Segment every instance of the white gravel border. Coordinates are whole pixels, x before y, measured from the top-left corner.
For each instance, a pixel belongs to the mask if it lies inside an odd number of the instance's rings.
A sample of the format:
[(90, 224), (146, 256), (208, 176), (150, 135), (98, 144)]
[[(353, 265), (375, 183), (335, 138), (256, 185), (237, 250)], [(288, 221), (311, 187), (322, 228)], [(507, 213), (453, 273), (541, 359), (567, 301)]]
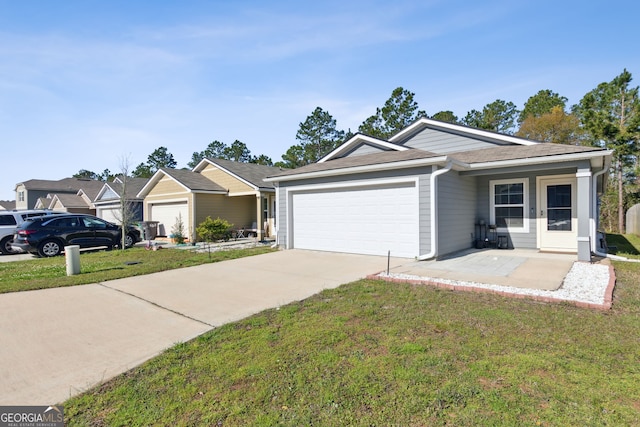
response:
[(480, 283), (412, 275), (391, 273), (388, 275), (384, 272), (376, 275), (383, 278), (441, 283), (448, 285), (480, 288), (500, 292), (504, 292), (522, 295), (546, 297), (555, 299), (601, 305), (605, 304), (605, 292), (609, 284), (610, 278), (609, 265), (591, 264), (583, 262), (575, 262), (565, 278), (561, 286), (556, 290), (550, 291)]

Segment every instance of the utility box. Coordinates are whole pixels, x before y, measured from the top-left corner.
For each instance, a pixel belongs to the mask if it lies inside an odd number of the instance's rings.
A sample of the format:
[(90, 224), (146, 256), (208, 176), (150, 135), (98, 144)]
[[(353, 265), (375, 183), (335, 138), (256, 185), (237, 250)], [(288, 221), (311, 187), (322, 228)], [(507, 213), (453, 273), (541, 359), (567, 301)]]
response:
[(69, 246), (65, 246), (66, 270), (67, 276), (75, 275), (80, 274), (80, 251), (79, 253), (80, 245), (71, 245)]

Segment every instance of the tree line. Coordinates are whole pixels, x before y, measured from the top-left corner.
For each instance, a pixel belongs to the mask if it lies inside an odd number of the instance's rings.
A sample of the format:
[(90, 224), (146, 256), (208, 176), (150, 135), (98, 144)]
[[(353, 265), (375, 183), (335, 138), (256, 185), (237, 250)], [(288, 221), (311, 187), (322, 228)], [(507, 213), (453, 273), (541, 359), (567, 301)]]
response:
[[(498, 99), (477, 110), (473, 109), (460, 119), (449, 109), (430, 115), (420, 109), (413, 92), (400, 87), (393, 90), (389, 99), (359, 126), (357, 132), (381, 139), (386, 139), (422, 117), (516, 136), (542, 142), (595, 146), (614, 150), (613, 163), (609, 178), (611, 183), (601, 202), (602, 224), (606, 230), (624, 231), (624, 213), (631, 205), (640, 202), (639, 158), (640, 122), (640, 104), (638, 88), (631, 85), (632, 74), (625, 69), (621, 74), (589, 91), (576, 105), (567, 106), (568, 99), (548, 89), (541, 90), (527, 99), (521, 111), (513, 102)], [(217, 140), (212, 141), (203, 151), (194, 152), (187, 166), (192, 169), (204, 158), (209, 157), (288, 168), (297, 168), (317, 161), (355, 135), (351, 130), (339, 130), (333, 115), (317, 106), (299, 127), (295, 136), (297, 143), (288, 148), (280, 161), (274, 162), (264, 154), (253, 156), (245, 143), (238, 140), (229, 145)], [(175, 168), (178, 164), (166, 147), (159, 147), (132, 171), (132, 177), (150, 177), (161, 167)], [(99, 174), (83, 169), (73, 176), (109, 181), (115, 178), (108, 169)]]

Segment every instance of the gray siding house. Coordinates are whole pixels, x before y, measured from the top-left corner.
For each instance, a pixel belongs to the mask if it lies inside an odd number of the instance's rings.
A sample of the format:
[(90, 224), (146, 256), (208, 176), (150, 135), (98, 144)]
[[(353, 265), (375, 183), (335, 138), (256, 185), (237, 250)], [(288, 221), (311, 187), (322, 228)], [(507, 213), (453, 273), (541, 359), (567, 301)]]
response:
[(429, 119), (420, 119), (387, 140), (357, 134), (316, 163), (279, 173), (265, 179), (276, 186), (277, 214), (277, 241), (282, 247), (367, 254), (429, 259), (472, 247), (479, 241), (511, 248), (526, 248), (557, 252), (576, 253), (579, 260), (588, 260), (600, 247), (597, 231), (598, 195), (604, 186), (612, 152), (601, 148), (543, 143)]

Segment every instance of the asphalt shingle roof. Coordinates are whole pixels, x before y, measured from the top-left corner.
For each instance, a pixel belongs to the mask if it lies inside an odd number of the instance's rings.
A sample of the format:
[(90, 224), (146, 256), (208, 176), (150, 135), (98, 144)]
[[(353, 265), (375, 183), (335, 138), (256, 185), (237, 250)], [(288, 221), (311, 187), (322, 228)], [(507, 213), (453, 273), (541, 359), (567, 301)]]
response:
[(173, 178), (191, 190), (200, 191), (220, 191), (225, 192), (228, 190), (213, 182), (199, 173), (188, 170), (167, 168), (160, 168), (167, 175)]
[(89, 206), (84, 199), (80, 196), (74, 194), (64, 193), (56, 193), (55, 196), (65, 208), (89, 208)]
[(56, 181), (54, 180), (48, 180), (32, 179), (21, 183), (28, 190), (39, 190), (48, 191), (52, 193), (58, 193), (62, 192), (69, 193), (74, 193), (82, 189), (93, 189), (94, 184), (98, 186), (98, 192), (104, 183), (100, 181), (77, 178), (65, 178)]
[(235, 162), (230, 160), (214, 158), (207, 158), (207, 159), (241, 178), (255, 186), (261, 188), (274, 188), (273, 184), (262, 181), (267, 177), (275, 175), (281, 171), (280, 168), (269, 166), (252, 163)]
[[(137, 198), (137, 195), (148, 182), (150, 180), (147, 178), (134, 178), (128, 177), (126, 183), (126, 190), (125, 199), (133, 199)], [(118, 194), (121, 194), (123, 186), (122, 182), (110, 182), (106, 184), (114, 191)], [(101, 199), (106, 200), (118, 199), (117, 197), (110, 199)]]
[[(578, 153), (605, 151), (601, 148), (547, 143), (540, 143), (533, 145), (521, 145), (503, 146), (446, 154), (446, 156), (464, 163), (472, 164), (531, 158), (550, 157)], [(345, 169), (362, 166), (381, 164), (428, 158), (444, 157), (444, 154), (439, 154), (417, 149), (410, 149), (406, 151), (388, 151), (364, 155), (347, 157), (330, 160), (322, 163), (315, 163), (291, 170), (282, 170), (279, 174), (270, 175), (274, 178), (314, 172)]]
[(8, 200), (0, 200), (0, 205), (3, 209), (7, 210), (11, 210), (15, 209), (16, 204), (15, 200), (10, 201)]
[(94, 200), (104, 185), (104, 182), (100, 181), (92, 180), (79, 180), (78, 182), (79, 186), (78, 191), (81, 190), (85, 193), (90, 200)]
[(548, 157), (569, 154), (597, 151), (603, 151), (598, 147), (593, 147), (569, 145), (549, 143), (540, 143), (535, 145), (521, 146), (502, 146), (462, 152), (451, 153), (450, 156), (462, 162), (471, 164), (510, 160), (523, 159), (537, 157)]

